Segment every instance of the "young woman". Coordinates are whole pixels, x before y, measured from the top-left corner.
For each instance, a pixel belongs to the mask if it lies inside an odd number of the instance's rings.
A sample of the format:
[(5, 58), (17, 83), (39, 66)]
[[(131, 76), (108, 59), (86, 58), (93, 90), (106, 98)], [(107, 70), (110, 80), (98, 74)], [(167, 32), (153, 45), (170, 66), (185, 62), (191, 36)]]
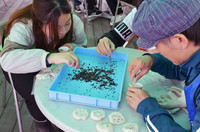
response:
[[(24, 8), (19, 10), (12, 14), (6, 26), (5, 35), (6, 40), (5, 41), (3, 49), (1, 53), (0, 62), (5, 76), (8, 81), (10, 81), (8, 75), (11, 75), (12, 80), (14, 84), (14, 87), (19, 94), (24, 98), (28, 109), (34, 120), (38, 131), (51, 131), (51, 124), (41, 112), (36, 104), (34, 97), (31, 93), (32, 89), (34, 76), (42, 69), (48, 67), (52, 64), (66, 63), (68, 66), (77, 68), (81, 65), (79, 59), (72, 51), (75, 46), (86, 46), (87, 42), (86, 37), (84, 30), (83, 24), (77, 16), (71, 12), (70, 6), (66, 0), (34, 0), (32, 4)], [(68, 47), (69, 51), (67, 52), (60, 52), (58, 51), (64, 47)]]

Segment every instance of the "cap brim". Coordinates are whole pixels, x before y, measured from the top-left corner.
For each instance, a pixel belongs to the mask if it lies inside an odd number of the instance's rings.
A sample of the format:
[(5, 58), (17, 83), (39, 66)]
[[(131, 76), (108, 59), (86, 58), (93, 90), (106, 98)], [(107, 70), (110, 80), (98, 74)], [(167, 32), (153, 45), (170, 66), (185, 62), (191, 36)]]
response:
[(139, 38), (136, 43), (137, 43), (138, 46), (143, 49), (150, 49), (151, 48), (159, 42), (160, 41), (149, 41), (148, 39), (148, 41), (144, 39), (140, 38)]

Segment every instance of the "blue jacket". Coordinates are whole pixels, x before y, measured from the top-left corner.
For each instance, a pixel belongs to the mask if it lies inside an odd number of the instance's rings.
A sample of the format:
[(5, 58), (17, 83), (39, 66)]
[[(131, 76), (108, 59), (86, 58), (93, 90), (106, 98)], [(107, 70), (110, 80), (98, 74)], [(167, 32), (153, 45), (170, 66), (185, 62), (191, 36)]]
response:
[[(153, 58), (154, 58), (154, 62), (152, 66), (152, 71), (157, 72), (167, 78), (171, 79), (186, 80), (184, 84), (188, 84), (192, 83), (195, 78), (200, 72), (200, 60), (199, 58), (200, 54), (200, 50), (199, 50), (193, 54), (186, 62), (178, 66), (173, 64), (173, 63), (166, 58), (159, 54), (152, 54)], [(173, 120), (172, 116), (165, 110), (161, 107), (155, 99), (151, 97), (148, 98), (144, 100), (138, 105), (137, 112), (143, 115), (143, 118), (146, 123), (146, 124), (151, 131), (155, 131), (157, 130), (160, 132), (182, 132), (187, 131)], [(196, 114), (193, 121), (192, 130), (193, 132), (197, 132), (195, 131), (200, 128), (200, 90), (199, 86), (200, 82), (200, 77), (198, 82), (199, 84), (194, 88), (195, 89), (193, 100), (196, 107)], [(189, 75), (187, 74), (190, 67), (191, 68), (192, 68)], [(193, 89), (192, 86), (191, 89)]]

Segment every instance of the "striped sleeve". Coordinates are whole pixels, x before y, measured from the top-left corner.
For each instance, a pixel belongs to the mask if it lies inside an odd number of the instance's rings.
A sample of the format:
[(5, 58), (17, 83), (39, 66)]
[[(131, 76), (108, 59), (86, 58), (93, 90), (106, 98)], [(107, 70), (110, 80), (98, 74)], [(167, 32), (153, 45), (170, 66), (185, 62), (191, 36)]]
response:
[(119, 35), (122, 39), (126, 41), (129, 38), (134, 34), (132, 28), (132, 24), (133, 24), (132, 22), (134, 18), (135, 14), (137, 10), (135, 7), (126, 17), (121, 23), (117, 25), (114, 29)]

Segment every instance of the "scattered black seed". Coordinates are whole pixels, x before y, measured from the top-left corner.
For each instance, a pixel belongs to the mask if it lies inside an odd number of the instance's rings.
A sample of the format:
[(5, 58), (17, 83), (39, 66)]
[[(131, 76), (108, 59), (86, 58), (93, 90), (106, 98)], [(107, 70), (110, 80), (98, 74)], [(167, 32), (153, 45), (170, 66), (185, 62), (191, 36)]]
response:
[[(70, 79), (73, 80), (78, 80), (88, 82), (96, 82), (94, 85), (94, 83), (91, 84), (92, 88), (97, 88), (101, 90), (106, 89), (114, 90), (117, 85), (117, 83), (115, 83), (113, 77), (115, 74), (113, 69), (106, 69), (98, 68), (96, 65), (94, 69), (94, 66), (91, 67), (87, 66), (86, 68), (82, 68), (78, 69), (78, 72), (77, 70), (73, 72), (74, 74), (74, 76)], [(97, 82), (99, 86), (94, 86), (96, 84), (97, 85)]]

